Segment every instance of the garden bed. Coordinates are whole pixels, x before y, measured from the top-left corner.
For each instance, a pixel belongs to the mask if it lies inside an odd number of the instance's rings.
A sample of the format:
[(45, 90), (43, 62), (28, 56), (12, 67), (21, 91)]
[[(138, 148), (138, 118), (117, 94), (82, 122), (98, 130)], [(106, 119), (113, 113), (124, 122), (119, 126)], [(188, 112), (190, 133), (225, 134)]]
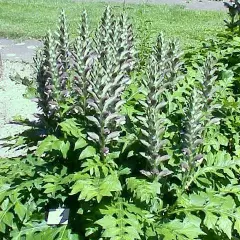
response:
[[(78, 35), (73, 42), (70, 36), (65, 11), (61, 12), (56, 31), (47, 33), (43, 47), (36, 60), (36, 78), (30, 65), (23, 65), (16, 63), (4, 62), (4, 76), (1, 84), (0, 101), (2, 109), (2, 126), (3, 132), (16, 133), (9, 124), (17, 113), (32, 120), (37, 109), (29, 100), (23, 98), (26, 89), (21, 83), (25, 84), (35, 92), (41, 112), (38, 116), (38, 124), (19, 135), (17, 146), (28, 148), (27, 155), (0, 159), (0, 239), (51, 239), (55, 240), (112, 239), (137, 240), (144, 239), (193, 240), (240, 239), (240, 186), (239, 182), (240, 156), (240, 86), (239, 82), (240, 36), (236, 18), (239, 20), (240, 12), (236, 3), (228, 25), (228, 31), (224, 31), (214, 39), (202, 42), (202, 47), (183, 52), (178, 42), (168, 38), (161, 32), (154, 43), (148, 34), (150, 31), (141, 20), (140, 33), (135, 39), (133, 25), (124, 13), (116, 18), (111, 7), (106, 8), (94, 34), (90, 33), (86, 10), (82, 13)], [(16, 132), (25, 130), (16, 125)]]

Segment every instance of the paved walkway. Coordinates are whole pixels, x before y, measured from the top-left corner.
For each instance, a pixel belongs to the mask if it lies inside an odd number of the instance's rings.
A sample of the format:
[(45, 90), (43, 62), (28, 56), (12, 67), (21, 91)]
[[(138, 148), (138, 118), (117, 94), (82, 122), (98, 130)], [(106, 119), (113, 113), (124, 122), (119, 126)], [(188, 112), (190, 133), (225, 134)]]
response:
[[(172, 4), (182, 5), (186, 7), (186, 9), (203, 10), (212, 10), (216, 11), (221, 10), (226, 10), (226, 8), (224, 6), (223, 1), (212, 0), (208, 1), (210, 0), (125, 0), (126, 3), (130, 3), (139, 4), (143, 3), (152, 4), (165, 4), (174, 5)], [(113, 2), (120, 3), (124, 3), (124, 0), (74, 0), (72, 1), (83, 2), (94, 2), (99, 1), (97, 2), (111, 3), (115, 3)], [(229, 0), (225, 0), (225, 2), (229, 2)]]
[(6, 39), (4, 38), (0, 38), (0, 52), (3, 60), (20, 61), (28, 62), (32, 62), (33, 61), (33, 57), (35, 53), (36, 49), (42, 45), (40, 41), (34, 40), (19, 41), (15, 40)]

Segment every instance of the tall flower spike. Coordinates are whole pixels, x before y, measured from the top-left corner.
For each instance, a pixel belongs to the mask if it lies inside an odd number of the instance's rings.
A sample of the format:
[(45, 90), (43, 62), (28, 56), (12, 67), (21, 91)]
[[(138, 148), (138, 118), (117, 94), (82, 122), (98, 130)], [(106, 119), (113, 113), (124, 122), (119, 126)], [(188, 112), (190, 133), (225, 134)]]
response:
[(193, 90), (192, 97), (190, 98), (185, 119), (185, 123), (184, 142), (184, 146), (183, 150), (188, 168), (191, 169), (195, 167), (195, 163), (200, 153), (198, 148), (201, 144), (203, 140), (204, 123), (203, 119), (204, 115), (204, 110), (203, 112), (204, 104), (202, 100), (201, 93), (201, 92), (195, 88)]
[[(166, 42), (162, 34), (158, 37), (156, 46), (153, 49), (147, 69), (145, 78), (143, 80), (143, 84), (145, 88), (144, 93), (146, 97), (146, 101), (140, 103), (142, 104), (146, 114), (138, 117), (141, 127), (142, 136), (140, 136), (140, 140), (147, 150), (143, 153), (141, 153), (147, 160), (149, 164), (150, 172), (142, 171), (142, 173), (148, 176), (160, 178), (171, 173), (166, 167), (164, 163), (168, 159), (168, 155), (164, 155), (164, 146), (167, 142), (163, 137), (165, 130), (165, 117), (162, 110), (166, 103), (164, 93), (174, 86), (178, 79), (179, 71), (181, 65), (179, 57), (180, 53), (177, 51), (173, 51), (173, 42)], [(174, 69), (174, 73), (169, 78), (169, 75)], [(172, 69), (175, 65), (179, 67)], [(178, 57), (172, 54), (175, 53)]]
[(88, 23), (87, 14), (85, 10), (81, 17), (81, 23), (78, 29), (78, 36), (74, 44), (73, 58), (74, 72), (75, 72), (74, 76), (74, 80), (72, 92), (75, 97), (75, 112), (79, 113), (85, 116), (86, 112), (87, 104), (87, 100), (88, 94), (87, 89), (89, 85), (90, 74), (92, 70), (94, 59), (96, 56), (92, 48), (92, 41), (90, 37)]
[(200, 69), (201, 74), (200, 83), (200, 88), (202, 99), (203, 105), (204, 103), (203, 110), (205, 114), (205, 125), (211, 124), (213, 123), (218, 124), (220, 119), (213, 116), (213, 112), (217, 109), (219, 108), (219, 104), (216, 104), (216, 101), (215, 94), (217, 90), (216, 83), (217, 75), (216, 70), (217, 72), (216, 63), (216, 58), (211, 55), (213, 54), (209, 54), (206, 59), (203, 65)]
[(184, 161), (181, 163), (183, 172), (188, 172), (184, 175), (183, 182), (183, 189), (188, 187), (189, 183), (188, 181), (194, 171), (195, 167), (199, 165), (202, 161), (204, 157), (202, 150), (204, 139), (209, 125), (215, 124), (219, 122), (219, 118), (214, 118), (213, 112), (218, 106), (214, 100), (214, 95), (216, 91), (215, 82), (217, 77), (215, 75), (216, 69), (215, 65), (216, 61), (211, 55), (208, 55), (203, 65), (200, 69), (201, 74), (200, 85), (198, 89), (194, 87), (191, 99), (189, 100), (189, 104), (187, 108), (185, 119), (184, 146), (183, 150), (184, 156)]
[[(88, 120), (93, 123), (93, 124), (97, 130), (95, 133), (88, 133), (89, 137), (94, 141), (100, 144), (101, 156), (103, 160), (110, 145), (112, 141), (117, 140), (119, 136), (120, 131), (117, 131), (118, 127), (124, 123), (124, 117), (119, 113), (119, 109), (124, 102), (121, 98), (121, 95), (126, 87), (126, 82), (129, 81), (129, 77), (124, 73), (125, 71), (124, 67), (120, 68), (119, 66), (111, 75), (101, 66), (100, 62), (96, 62), (94, 66), (94, 71), (92, 75), (92, 80), (88, 89), (89, 94), (88, 105), (93, 115), (86, 116)], [(117, 62), (116, 63), (113, 57), (109, 63), (109, 67), (115, 66)]]
[(109, 47), (113, 41), (114, 35), (116, 30), (114, 26), (116, 25), (116, 22), (113, 16), (112, 10), (110, 6), (109, 6), (105, 9), (102, 19), (101, 17), (101, 22), (96, 32), (96, 39), (95, 37), (97, 48), (97, 52), (100, 54), (104, 53)]
[(68, 26), (65, 14), (66, 13), (62, 10), (59, 20), (59, 22), (58, 29), (56, 33), (57, 51), (58, 56), (57, 57), (57, 63), (59, 75), (59, 86), (62, 91), (61, 92), (63, 99), (67, 93), (65, 92), (70, 90), (67, 82), (69, 79), (70, 59), (70, 43)]
[[(93, 68), (92, 77), (89, 81), (90, 86), (88, 89), (89, 96), (88, 103), (89, 109), (92, 114), (86, 117), (93, 124), (97, 132), (89, 132), (88, 134), (90, 139), (100, 144), (101, 157), (104, 159), (107, 152), (108, 152), (112, 142), (118, 139), (119, 135), (118, 127), (126, 120), (119, 112), (119, 109), (124, 102), (121, 98), (121, 95), (125, 89), (127, 84), (130, 80), (128, 73), (128, 71), (130, 64), (128, 61), (128, 52), (124, 51), (126, 42), (123, 37), (124, 35), (119, 28), (121, 28), (119, 22), (115, 22), (117, 24), (108, 24), (114, 22), (112, 19), (108, 19), (106, 23), (100, 27), (100, 29), (107, 26), (108, 30), (96, 35), (96, 40), (95, 44), (101, 42), (101, 39), (106, 39), (109, 37), (114, 40), (112, 44), (107, 44), (103, 52), (101, 48), (101, 44), (95, 46), (97, 53), (97, 59), (95, 59)], [(103, 16), (112, 16), (109, 11), (109, 9), (107, 9)], [(114, 31), (121, 36), (118, 40), (114, 38)]]
[(214, 96), (214, 94), (216, 91), (215, 82), (217, 78), (217, 73), (216, 75), (217, 68), (215, 67), (216, 63), (216, 59), (210, 54), (209, 54), (206, 59), (203, 66), (200, 70), (201, 70), (201, 80), (200, 78), (201, 89), (203, 96), (205, 104), (205, 105), (206, 110), (212, 101)]
[(157, 43), (153, 50), (156, 59), (159, 70), (163, 75), (164, 73), (164, 81), (163, 79), (164, 84), (166, 84), (170, 86), (168, 87), (174, 86), (179, 79), (180, 75), (180, 70), (182, 66), (181, 55), (182, 57), (183, 53), (180, 48), (179, 43), (179, 42), (174, 40), (166, 41), (164, 35), (160, 34), (157, 39)]
[(181, 60), (183, 53), (180, 48), (179, 42), (175, 40), (169, 42), (169, 50), (167, 55), (167, 59), (168, 57), (169, 61), (167, 61), (167, 69), (169, 69), (168, 73), (166, 74), (167, 76), (167, 81), (171, 83), (171, 87), (175, 86), (176, 82), (177, 82), (181, 79), (182, 75), (183, 74), (179, 74), (182, 67), (183, 63)]
[(56, 43), (54, 38), (50, 30), (44, 40), (44, 46), (41, 54), (37, 56), (37, 59), (35, 60), (37, 71), (37, 92), (39, 93), (38, 100), (38, 107), (43, 111), (43, 117), (46, 122), (50, 123), (51, 119), (55, 116), (57, 109), (58, 94), (59, 90), (58, 77), (57, 65), (56, 61), (57, 57), (56, 52)]
[(136, 61), (136, 53), (133, 42), (133, 33), (132, 26), (129, 22), (129, 21), (128, 17), (124, 14), (122, 14), (119, 19), (117, 24), (119, 24), (119, 33), (114, 35), (116, 40), (114, 41), (122, 52), (121, 53), (126, 55), (127, 59), (128, 57), (128, 62), (130, 67), (129, 70), (131, 70), (134, 68)]

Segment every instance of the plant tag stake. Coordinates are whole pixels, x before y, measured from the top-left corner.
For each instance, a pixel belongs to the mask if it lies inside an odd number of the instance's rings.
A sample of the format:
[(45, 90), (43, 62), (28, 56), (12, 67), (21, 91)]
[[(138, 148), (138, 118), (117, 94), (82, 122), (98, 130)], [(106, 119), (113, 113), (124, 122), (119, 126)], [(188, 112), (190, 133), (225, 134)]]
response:
[(47, 224), (50, 225), (59, 225), (59, 224), (63, 225), (67, 225), (68, 223), (69, 213), (69, 209), (59, 208), (55, 209), (50, 209), (48, 215)]

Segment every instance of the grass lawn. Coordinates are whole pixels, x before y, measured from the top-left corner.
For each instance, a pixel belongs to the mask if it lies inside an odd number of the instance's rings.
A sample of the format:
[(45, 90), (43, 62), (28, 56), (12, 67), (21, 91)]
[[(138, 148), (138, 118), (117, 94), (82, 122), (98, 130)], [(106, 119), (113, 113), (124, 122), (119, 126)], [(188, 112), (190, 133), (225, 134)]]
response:
[[(103, 3), (76, 2), (69, 0), (0, 0), (0, 37), (19, 38), (35, 38), (39, 39), (43, 37), (47, 30), (55, 28), (57, 18), (62, 8), (66, 11), (73, 35), (78, 23), (79, 17), (83, 9), (86, 9), (89, 15), (91, 26), (96, 25), (104, 9), (106, 4)], [(144, 9), (144, 19), (152, 21), (152, 36), (154, 36), (161, 31), (165, 32), (169, 36), (179, 38), (181, 42), (184, 46), (195, 46), (202, 40), (224, 29), (224, 23), (223, 21), (227, 16), (226, 12), (200, 11), (186, 10), (180, 6), (152, 5), (127, 5), (127, 11), (133, 22), (135, 28), (138, 28), (143, 16), (139, 13)], [(116, 13), (122, 11), (122, 4), (111, 4)]]

